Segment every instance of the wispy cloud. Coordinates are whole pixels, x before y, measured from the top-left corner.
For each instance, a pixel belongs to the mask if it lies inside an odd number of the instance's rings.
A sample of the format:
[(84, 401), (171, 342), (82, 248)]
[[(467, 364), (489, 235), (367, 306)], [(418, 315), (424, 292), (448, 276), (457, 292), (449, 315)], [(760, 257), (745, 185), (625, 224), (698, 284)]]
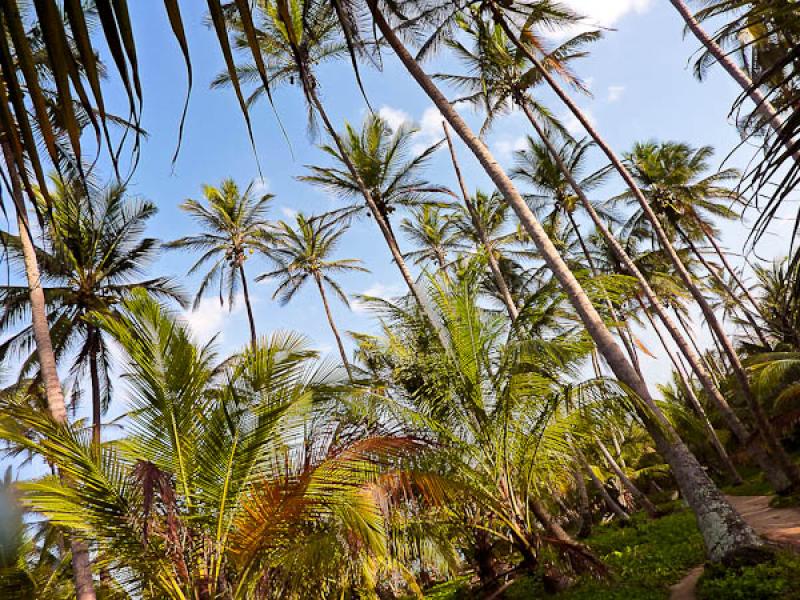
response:
[[(575, 115), (568, 113), (561, 117), (564, 126), (570, 134), (575, 135), (584, 134), (584, 128)], [(581, 109), (583, 113), (587, 118), (590, 124), (596, 125), (596, 120), (593, 114), (588, 109)]]
[(251, 192), (253, 196), (258, 197), (268, 193), (270, 189), (270, 182), (267, 178), (261, 177), (253, 180), (251, 188)]
[(492, 149), (495, 156), (502, 162), (508, 162), (513, 156), (514, 152), (525, 149), (527, 145), (525, 136), (501, 136), (492, 143)]
[(610, 103), (616, 102), (621, 98), (625, 91), (625, 86), (619, 85), (612, 85), (608, 87), (607, 94), (607, 101)]
[(612, 28), (621, 19), (630, 13), (642, 14), (649, 10), (654, 4), (654, 0), (562, 0), (562, 3), (584, 18), (584, 22), (579, 25), (554, 32), (553, 37), (561, 38), (575, 35), (581, 32), (599, 28)]
[(418, 130), (414, 135), (411, 150), (414, 154), (420, 154), (444, 137), (442, 125), (443, 117), (436, 107), (429, 107), (424, 110), (419, 120), (415, 120), (410, 114), (400, 109), (385, 105), (379, 109), (378, 113), (386, 122), (393, 131), (405, 124), (415, 126)]
[(203, 299), (195, 310), (186, 310), (183, 314), (183, 318), (198, 341), (202, 343), (208, 342), (217, 334), (220, 341), (224, 338), (224, 333), (233, 318), (237, 317), (243, 310), (243, 294), (238, 294), (234, 299), (233, 309), (229, 310), (227, 300), (220, 304), (218, 297), (208, 297)]
[[(375, 282), (359, 294), (362, 296), (375, 297), (387, 299), (395, 298), (404, 294), (405, 290), (404, 286), (399, 282), (394, 282), (386, 284), (379, 282)], [(354, 312), (363, 314), (369, 311), (368, 307), (365, 303), (355, 300), (351, 303), (351, 307)]]

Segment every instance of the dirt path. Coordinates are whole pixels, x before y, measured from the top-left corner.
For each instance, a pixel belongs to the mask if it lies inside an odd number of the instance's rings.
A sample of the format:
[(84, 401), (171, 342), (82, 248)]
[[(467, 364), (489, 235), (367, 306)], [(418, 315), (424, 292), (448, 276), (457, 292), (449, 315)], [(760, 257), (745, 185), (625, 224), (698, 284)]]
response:
[[(777, 543), (794, 545), (800, 548), (800, 508), (773, 508), (769, 506), (770, 496), (727, 496), (727, 498), (753, 528), (760, 534), (766, 538)], [(695, 600), (695, 588), (704, 568), (700, 566), (693, 569), (679, 582), (671, 587), (670, 600)]]

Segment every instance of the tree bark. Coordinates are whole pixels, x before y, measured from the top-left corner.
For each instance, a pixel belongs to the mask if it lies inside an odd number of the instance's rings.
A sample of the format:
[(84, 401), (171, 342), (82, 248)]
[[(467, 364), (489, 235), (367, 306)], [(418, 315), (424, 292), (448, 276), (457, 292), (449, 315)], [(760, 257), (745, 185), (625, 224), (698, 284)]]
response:
[(318, 288), (324, 307), (328, 322), (333, 333), (338, 347), (339, 352), (351, 383), (354, 381), (352, 370), (345, 351), (343, 344), (331, 313), (325, 292), (322, 280), (318, 273), (314, 273), (314, 278)]
[(92, 438), (93, 444), (99, 455), (99, 449), (101, 445), (102, 411), (102, 403), (98, 361), (99, 345), (99, 331), (93, 326), (89, 326), (87, 334), (89, 338), (89, 365), (91, 384), (92, 406)]
[(660, 514), (657, 509), (649, 499), (634, 483), (625, 473), (602, 442), (598, 438), (596, 442), (610, 468), (615, 474), (637, 503), (647, 512), (650, 517), (656, 517)]
[(573, 469), (573, 477), (575, 481), (577, 496), (579, 513), (581, 517), (581, 526), (577, 534), (577, 538), (585, 538), (592, 534), (593, 519), (587, 491), (583, 475), (579, 468)]
[(608, 492), (603, 483), (594, 472), (582, 452), (577, 446), (573, 446), (577, 457), (584, 471), (589, 475), (590, 479), (597, 490), (601, 495), (606, 505), (610, 511), (623, 521), (630, 521), (630, 516)]
[(735, 378), (756, 421), (758, 429), (764, 433), (763, 439), (769, 452), (792, 483), (795, 488), (800, 486), (800, 468), (793, 463), (780, 445), (775, 443), (774, 432), (761, 406), (751, 390), (748, 377), (731, 341), (716, 316), (710, 304), (696, 284), (671, 243), (657, 216), (625, 165), (598, 132), (586, 116), (526, 45), (520, 41), (496, 6), (492, 3), (491, 7), (496, 21), (516, 47), (520, 49), (537, 69), (550, 87), (578, 120), (610, 161), (642, 208), (643, 213), (650, 223), (662, 247), (667, 254), (681, 279), (697, 303), (707, 323), (721, 344), (728, 358)]
[(243, 265), (240, 261), (239, 266), (239, 270), (242, 281), (242, 286), (245, 304), (247, 313), (250, 332), (251, 336), (251, 345), (254, 352), (257, 346), (257, 335), (253, 312), (250, 299), (247, 279)]
[(639, 396), (646, 408), (641, 410), (640, 414), (659, 451), (671, 467), (674, 475), (688, 503), (694, 511), (711, 560), (718, 561), (727, 556), (762, 543), (754, 531), (739, 515), (704, 471), (696, 458), (679, 438), (654, 401), (645, 383), (627, 359), (579, 283), (508, 176), (498, 164), (485, 145), (474, 133), (408, 51), (384, 18), (375, 0), (367, 0), (375, 24), (410, 74), (423, 89), (444, 117), (474, 154), (514, 211), (537, 247), (543, 259), (561, 286), (598, 348), (617, 377)]
[(461, 172), (447, 124), (443, 122), (443, 127), (454, 170), (458, 181), (463, 200), (468, 211), (479, 240), (484, 248), (494, 280), (510, 318), (512, 322), (516, 321), (519, 315), (518, 309), (514, 301), (485, 232), (478, 213), (472, 201)]
[[(783, 122), (774, 106), (758, 87), (754, 85), (751, 79), (705, 31), (696, 19), (687, 5), (681, 0), (669, 0), (682, 17), (687, 27), (703, 45), (729, 75), (739, 84), (743, 91), (754, 103), (756, 112), (763, 117), (765, 122), (776, 134), (780, 135), (783, 126)], [(800, 162), (800, 154), (793, 147), (791, 139), (784, 139), (783, 144), (792, 155), (796, 162)]]
[(743, 482), (741, 477), (727, 452), (718, 437), (692, 387), (690, 382), (683, 371), (682, 366), (671, 351), (659, 328), (640, 299), (641, 307), (660, 341), (678, 376), (690, 402), (694, 410), (702, 421), (711, 443), (726, 469), (733, 478), (734, 483), (739, 484)]
[[(728, 403), (706, 368), (697, 348), (693, 349), (694, 339), (683, 335), (640, 270), (602, 220), (581, 187), (575, 179), (548, 137), (533, 115), (527, 110), (526, 115), (577, 196), (603, 238), (607, 242), (617, 258), (624, 266), (628, 273), (636, 278), (646, 298), (667, 329), (682, 354), (686, 357), (702, 386), (730, 429), (741, 443), (747, 448), (777, 491), (784, 492), (791, 486), (791, 482), (778, 466), (771, 461), (763, 450), (756, 445), (750, 445), (750, 438), (749, 434)], [(524, 111), (526, 104), (522, 103)]]
[[(56, 423), (67, 425), (67, 413), (47, 318), (47, 308), (30, 225), (27, 215), (21, 183), (8, 142), (2, 142), (2, 148), (11, 185), (11, 195), (15, 207), (26, 276), (28, 282), (31, 312), (32, 326), (44, 389), (50, 415)], [(77, 600), (96, 600), (88, 549), (83, 541), (75, 537), (71, 537), (72, 562)]]

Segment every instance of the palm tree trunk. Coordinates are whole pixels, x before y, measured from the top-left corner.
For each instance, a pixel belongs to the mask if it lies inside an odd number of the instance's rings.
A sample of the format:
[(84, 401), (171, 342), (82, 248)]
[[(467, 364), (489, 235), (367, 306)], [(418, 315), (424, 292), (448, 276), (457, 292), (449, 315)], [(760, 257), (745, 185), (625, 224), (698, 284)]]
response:
[[(2, 143), (4, 157), (11, 184), (11, 194), (15, 207), (25, 270), (28, 283), (33, 334), (36, 345), (43, 385), (50, 415), (54, 421), (60, 424), (67, 424), (67, 413), (47, 318), (46, 304), (34, 244), (25, 206), (21, 183), (8, 141)], [(72, 566), (77, 600), (96, 600), (88, 549), (83, 541), (71, 535)]]
[(472, 201), (461, 172), (447, 124), (443, 121), (443, 127), (452, 162), (465, 205), (467, 208), (474, 227), (480, 241), (484, 248), (494, 280), (512, 322), (517, 320), (519, 312), (495, 256), (477, 211)]
[(324, 307), (325, 312), (330, 326), (335, 338), (339, 352), (351, 383), (354, 381), (352, 370), (345, 351), (343, 344), (331, 313), (320, 275), (318, 273), (314, 273), (314, 279), (317, 285)]
[(91, 383), (92, 405), (92, 442), (99, 455), (99, 449), (101, 445), (102, 411), (102, 403), (98, 361), (99, 347), (99, 333), (95, 327), (90, 326), (87, 334), (89, 338), (89, 366)]
[(575, 446), (574, 450), (583, 470), (589, 475), (590, 479), (597, 490), (601, 495), (606, 505), (610, 511), (623, 521), (630, 521), (630, 516), (610, 494), (589, 464), (581, 450)]
[(654, 518), (659, 515), (658, 510), (649, 499), (633, 482), (624, 472), (603, 443), (598, 438), (596, 442), (607, 463), (634, 499), (641, 507), (645, 509), (649, 516)]
[(254, 351), (257, 346), (257, 335), (253, 312), (250, 299), (248, 285), (243, 264), (239, 263), (239, 271), (242, 281), (242, 286), (244, 298), (248, 319), (251, 337), (251, 344)]
[[(744, 300), (738, 296), (711, 265), (696, 245), (678, 224), (673, 224), (679, 235), (698, 259), (709, 274), (724, 291), (726, 295), (742, 308), (745, 317), (761, 342), (764, 346), (769, 347), (769, 343), (766, 339), (750, 308), (746, 306)], [(729, 272), (733, 273), (734, 278), (739, 287), (743, 289), (745, 295), (750, 301), (753, 306), (758, 310), (755, 301), (731, 269), (721, 250), (714, 241), (712, 244), (723, 261)], [(706, 235), (707, 239), (712, 240), (714, 236)]]
[(593, 523), (592, 522), (592, 514), (587, 491), (582, 471), (578, 468), (573, 469), (573, 477), (575, 481), (577, 496), (579, 513), (581, 517), (581, 526), (577, 534), (577, 538), (585, 538), (591, 535)]
[[(743, 91), (754, 103), (756, 112), (762, 116), (765, 122), (779, 137), (783, 127), (783, 122), (776, 109), (758, 87), (753, 85), (752, 80), (705, 31), (696, 19), (687, 5), (681, 0), (669, 0), (682, 17), (688, 28), (730, 76), (739, 84)], [(782, 138), (785, 146), (792, 155), (796, 162), (800, 163), (800, 154), (793, 146), (791, 138)]]
[(539, 252), (583, 322), (585, 327), (616, 376), (640, 397), (647, 409), (641, 415), (660, 453), (670, 465), (681, 490), (695, 514), (711, 559), (715, 561), (762, 543), (757, 535), (728, 502), (671, 426), (652, 398), (646, 385), (621, 350), (583, 289), (508, 176), (502, 169), (484, 144), (474, 133), (408, 51), (384, 18), (375, 0), (366, 0), (375, 24), (410, 74), (423, 89), (451, 126), (470, 149), (513, 209), (538, 248)]
[(780, 473), (781, 469), (770, 460), (758, 445), (750, 445), (749, 433), (733, 411), (706, 368), (697, 348), (693, 348), (694, 339), (683, 335), (640, 270), (602, 220), (579, 184), (563, 161), (547, 135), (524, 102), (519, 103), (534, 128), (577, 196), (603, 238), (607, 242), (617, 258), (624, 266), (628, 273), (636, 278), (646, 298), (669, 332), (682, 354), (686, 357), (702, 386), (730, 429), (741, 443), (749, 450), (777, 491), (785, 491), (791, 484), (789, 477)]
[(711, 424), (706, 413), (698, 399), (691, 384), (674, 354), (670, 350), (666, 340), (657, 324), (650, 314), (646, 307), (640, 300), (641, 307), (660, 341), (678, 376), (690, 402), (694, 410), (702, 421), (712, 445), (720, 458), (723, 464), (737, 485), (742, 483), (742, 479), (736, 468), (718, 437), (715, 430)]

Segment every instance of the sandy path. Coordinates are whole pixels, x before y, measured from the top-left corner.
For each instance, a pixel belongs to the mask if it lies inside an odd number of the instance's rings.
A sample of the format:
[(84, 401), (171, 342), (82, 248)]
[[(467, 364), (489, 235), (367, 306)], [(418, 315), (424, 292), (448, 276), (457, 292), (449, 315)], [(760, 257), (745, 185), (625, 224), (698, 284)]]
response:
[[(727, 496), (727, 498), (746, 520), (759, 534), (772, 541), (782, 544), (796, 545), (800, 549), (800, 508), (773, 508), (769, 506), (770, 496)], [(670, 600), (694, 600), (696, 584), (703, 571), (703, 566), (693, 568), (680, 582), (671, 587)]]

